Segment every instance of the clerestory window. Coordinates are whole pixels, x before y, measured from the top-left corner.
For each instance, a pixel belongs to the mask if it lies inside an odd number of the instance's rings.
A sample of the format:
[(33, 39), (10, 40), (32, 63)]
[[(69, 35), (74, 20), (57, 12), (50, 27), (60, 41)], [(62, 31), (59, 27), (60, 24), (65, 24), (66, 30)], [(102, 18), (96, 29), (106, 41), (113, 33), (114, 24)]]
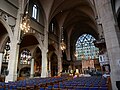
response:
[(38, 10), (37, 9), (37, 5), (34, 4), (33, 6), (32, 13), (32, 17), (35, 19), (37, 19), (37, 14)]

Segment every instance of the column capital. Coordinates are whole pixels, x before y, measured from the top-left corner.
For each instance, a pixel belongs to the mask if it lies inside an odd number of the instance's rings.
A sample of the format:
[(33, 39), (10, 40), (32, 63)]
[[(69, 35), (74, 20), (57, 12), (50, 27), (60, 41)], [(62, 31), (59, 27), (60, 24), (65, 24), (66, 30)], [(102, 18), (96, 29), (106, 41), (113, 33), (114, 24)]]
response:
[(41, 49), (42, 51), (47, 53), (48, 51), (49, 50), (45, 47), (44, 47)]

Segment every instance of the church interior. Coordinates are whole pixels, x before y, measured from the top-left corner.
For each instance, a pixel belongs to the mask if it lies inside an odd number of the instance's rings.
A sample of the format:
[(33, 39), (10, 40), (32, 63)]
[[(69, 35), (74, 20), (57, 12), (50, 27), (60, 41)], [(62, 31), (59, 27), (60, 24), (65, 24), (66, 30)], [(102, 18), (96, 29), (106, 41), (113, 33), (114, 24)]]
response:
[(0, 0), (0, 90), (120, 90), (120, 0)]

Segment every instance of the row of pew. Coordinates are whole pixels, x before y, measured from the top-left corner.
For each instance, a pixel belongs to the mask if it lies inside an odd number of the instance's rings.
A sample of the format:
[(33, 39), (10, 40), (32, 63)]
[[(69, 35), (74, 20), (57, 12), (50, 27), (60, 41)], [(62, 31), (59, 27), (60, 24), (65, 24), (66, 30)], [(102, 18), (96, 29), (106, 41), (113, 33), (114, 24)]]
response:
[(53, 77), (49, 78), (51, 77), (45, 78), (36, 78), (25, 80), (19, 80), (19, 81), (4, 83), (6, 82), (0, 82), (0, 90), (108, 90), (107, 79), (104, 78), (100, 76), (99, 77), (97, 76), (94, 76), (90, 77), (79, 77), (75, 78), (71, 77)]

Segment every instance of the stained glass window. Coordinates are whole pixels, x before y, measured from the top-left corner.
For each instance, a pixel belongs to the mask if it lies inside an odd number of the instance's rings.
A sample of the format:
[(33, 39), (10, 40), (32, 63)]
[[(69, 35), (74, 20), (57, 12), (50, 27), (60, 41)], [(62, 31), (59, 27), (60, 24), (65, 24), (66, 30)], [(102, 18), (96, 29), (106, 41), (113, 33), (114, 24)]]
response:
[(31, 54), (29, 50), (28, 49), (24, 49), (24, 51), (23, 49), (20, 55), (20, 64), (30, 64), (31, 56)]
[(83, 34), (83, 35), (79, 37), (76, 43), (76, 53), (78, 54), (77, 59), (78, 60), (83, 60), (96, 59), (98, 58), (99, 49), (96, 47), (95, 46), (93, 42), (95, 39), (92, 35), (88, 34)]
[(9, 40), (8, 40), (5, 46), (3, 56), (3, 61), (1, 62), (7, 62), (8, 64), (10, 53), (10, 48), (11, 44)]

